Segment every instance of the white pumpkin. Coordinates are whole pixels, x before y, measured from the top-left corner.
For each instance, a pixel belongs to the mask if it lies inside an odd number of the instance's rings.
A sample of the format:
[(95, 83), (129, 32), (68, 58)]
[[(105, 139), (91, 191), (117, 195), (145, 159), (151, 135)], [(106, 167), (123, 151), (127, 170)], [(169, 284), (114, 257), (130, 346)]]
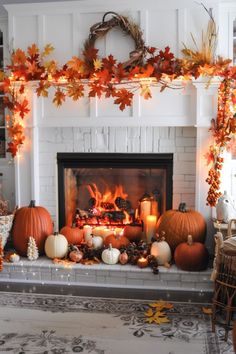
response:
[(157, 260), (159, 265), (165, 265), (170, 262), (172, 256), (170, 247), (168, 243), (166, 242), (164, 238), (162, 238), (160, 242), (156, 241), (152, 243), (151, 250), (150, 252), (152, 256), (155, 256)]
[(46, 240), (45, 245), (45, 252), (48, 258), (54, 259), (55, 258), (63, 258), (66, 256), (68, 249), (68, 242), (65, 236), (62, 235), (58, 233), (54, 233), (54, 235), (49, 235)]
[(118, 249), (114, 248), (113, 249), (111, 243), (109, 247), (109, 248), (103, 251), (101, 256), (104, 263), (111, 265), (118, 263), (120, 254), (120, 251)]
[(103, 238), (100, 236), (93, 236), (92, 239), (92, 244), (94, 249), (98, 249), (102, 247), (103, 243)]

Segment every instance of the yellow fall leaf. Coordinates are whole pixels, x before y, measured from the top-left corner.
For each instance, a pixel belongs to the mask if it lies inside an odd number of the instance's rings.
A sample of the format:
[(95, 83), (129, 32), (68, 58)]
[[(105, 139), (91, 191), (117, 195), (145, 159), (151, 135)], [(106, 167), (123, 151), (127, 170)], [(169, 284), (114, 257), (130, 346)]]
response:
[(152, 316), (149, 317), (145, 319), (146, 322), (150, 324), (154, 323), (159, 324), (165, 323), (169, 323), (170, 321), (167, 317), (165, 313), (160, 311), (156, 311), (156, 313)]
[(150, 303), (149, 305), (151, 308), (155, 308), (161, 311), (163, 309), (169, 309), (173, 308), (173, 304), (160, 300), (160, 301), (154, 303)]
[(150, 89), (149, 85), (141, 85), (141, 91), (140, 95), (144, 97), (144, 99), (147, 99), (152, 98), (151, 90)]
[(82, 74), (84, 73), (84, 62), (82, 60), (75, 56), (73, 56), (72, 59), (67, 62), (68, 67)]
[(212, 308), (210, 308), (202, 307), (202, 311), (204, 314), (211, 315), (212, 313)]
[(54, 47), (50, 44), (46, 44), (42, 53), (42, 57), (44, 57), (49, 55), (54, 51)]
[(145, 316), (150, 317), (154, 315), (152, 314), (154, 314), (152, 309), (150, 308), (145, 312)]
[(94, 59), (93, 62), (93, 63), (95, 70), (96, 71), (101, 69), (103, 65), (102, 61), (98, 59)]

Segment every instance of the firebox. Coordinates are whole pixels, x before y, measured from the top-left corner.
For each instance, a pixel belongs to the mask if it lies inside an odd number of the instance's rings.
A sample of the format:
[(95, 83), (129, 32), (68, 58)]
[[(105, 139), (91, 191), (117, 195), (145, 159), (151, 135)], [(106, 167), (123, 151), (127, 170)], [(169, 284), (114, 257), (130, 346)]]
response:
[(134, 153), (57, 153), (58, 173), (59, 228), (76, 223), (78, 227), (89, 223), (91, 226), (100, 225), (118, 226), (129, 224), (141, 224), (143, 220), (143, 216), (149, 207), (148, 214), (154, 214), (158, 218), (164, 211), (172, 208), (173, 170), (173, 154), (167, 153), (150, 154), (146, 153), (139, 154)]

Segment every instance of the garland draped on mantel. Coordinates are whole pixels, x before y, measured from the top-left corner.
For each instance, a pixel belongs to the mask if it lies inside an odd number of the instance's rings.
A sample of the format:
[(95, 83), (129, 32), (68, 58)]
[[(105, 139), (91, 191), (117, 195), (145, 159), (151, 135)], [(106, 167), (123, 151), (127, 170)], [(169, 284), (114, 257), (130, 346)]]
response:
[[(122, 110), (131, 105), (135, 90), (139, 90), (144, 99), (150, 99), (152, 95), (151, 88), (159, 85), (161, 93), (165, 88), (181, 88), (183, 85), (176, 84), (176, 80), (185, 81), (199, 78), (201, 76), (206, 77), (210, 80), (216, 76), (222, 80), (218, 91), (218, 112), (217, 117), (212, 119), (211, 129), (214, 142), (206, 155), (207, 163), (211, 165), (206, 182), (210, 185), (207, 200), (208, 205), (215, 206), (220, 195), (220, 176), (223, 165), (222, 153), (226, 148), (230, 150), (232, 138), (236, 131), (235, 107), (236, 101), (236, 67), (230, 66), (231, 59), (212, 58), (212, 53), (215, 42), (216, 32), (214, 19), (209, 11), (210, 18), (208, 26), (207, 40), (202, 44), (202, 51), (183, 48), (184, 59), (180, 59), (175, 57), (168, 46), (163, 50), (152, 47), (145, 46), (140, 28), (126, 17), (110, 12), (104, 15), (102, 22), (98, 23), (91, 27), (89, 38), (85, 44), (82, 58), (74, 56), (63, 66), (59, 67), (55, 60), (46, 60), (54, 48), (48, 43), (41, 52), (36, 44), (32, 44), (26, 51), (19, 49), (14, 50), (11, 56), (11, 64), (0, 74), (1, 84), (1, 89), (4, 93), (4, 103), (10, 112), (6, 118), (9, 141), (7, 150), (14, 158), (25, 140), (24, 131), (24, 118), (30, 112), (29, 103), (26, 92), (27, 84), (31, 83), (39, 97), (48, 97), (49, 89), (54, 89), (53, 103), (57, 106), (61, 106), (68, 96), (76, 101), (85, 96), (85, 88), (88, 88), (88, 97), (108, 98), (112, 97), (116, 105)], [(118, 62), (112, 54), (102, 58), (98, 58), (98, 49), (94, 47), (96, 39), (105, 35), (109, 30), (117, 26), (133, 38), (135, 45), (135, 50), (131, 52), (128, 60), (123, 63)], [(113, 15), (110, 20), (105, 21), (106, 15)]]

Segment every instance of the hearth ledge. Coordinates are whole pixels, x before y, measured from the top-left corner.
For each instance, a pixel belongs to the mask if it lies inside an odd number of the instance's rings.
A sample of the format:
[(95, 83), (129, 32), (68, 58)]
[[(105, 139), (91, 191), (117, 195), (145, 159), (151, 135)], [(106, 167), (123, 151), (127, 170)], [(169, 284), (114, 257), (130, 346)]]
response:
[(159, 266), (159, 274), (153, 274), (150, 268), (140, 269), (136, 266), (128, 265), (108, 265), (104, 264), (90, 265), (74, 264), (69, 269), (60, 264), (55, 264), (46, 257), (42, 257), (36, 261), (28, 261), (26, 258), (17, 263), (4, 263), (4, 268), (0, 275), (0, 285), (7, 282), (11, 283), (51, 285), (78, 286), (121, 288), (140, 289), (166, 290), (181, 291), (189, 291), (202, 293), (213, 291), (213, 282), (210, 280), (211, 268), (201, 272), (187, 272), (177, 269), (174, 264), (169, 269)]

